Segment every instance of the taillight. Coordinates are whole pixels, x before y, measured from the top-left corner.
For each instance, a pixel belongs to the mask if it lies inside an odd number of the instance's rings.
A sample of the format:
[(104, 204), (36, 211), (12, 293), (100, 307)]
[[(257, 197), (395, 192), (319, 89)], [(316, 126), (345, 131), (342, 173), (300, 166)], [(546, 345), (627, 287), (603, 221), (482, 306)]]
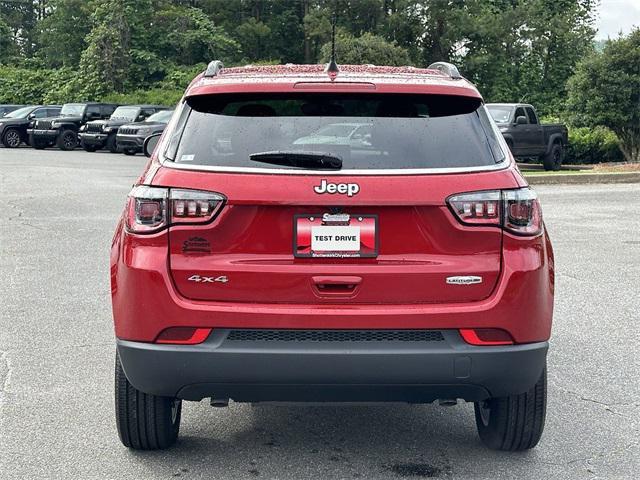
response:
[(499, 225), (501, 220), (501, 191), (488, 191), (463, 194), (453, 196), (448, 199), (449, 204), (460, 221), (466, 224), (483, 225)]
[(167, 189), (144, 186), (135, 186), (129, 194), (127, 201), (126, 222), (127, 229), (136, 233), (151, 233), (166, 227)]
[(541, 209), (535, 192), (528, 188), (523, 188), (516, 190), (507, 190), (503, 191), (504, 212), (504, 228), (509, 231), (518, 235), (538, 235), (542, 230), (542, 220)]
[(171, 223), (182, 223), (205, 222), (211, 220), (221, 206), (225, 199), (222, 195), (212, 192), (208, 192), (179, 189), (170, 189), (171, 213)]
[(542, 218), (540, 206), (535, 192), (527, 187), (523, 189), (487, 191), (459, 194), (449, 197), (447, 201), (451, 209), (461, 223), (469, 225), (486, 226), (499, 226), (512, 233), (519, 235), (534, 236), (539, 234), (542, 229)]
[(129, 194), (127, 202), (126, 217), (126, 227), (131, 232), (140, 234), (157, 232), (173, 224), (193, 224), (206, 223), (212, 220), (219, 211), (225, 200), (224, 196), (214, 192), (180, 189), (170, 189), (158, 187), (135, 186)]

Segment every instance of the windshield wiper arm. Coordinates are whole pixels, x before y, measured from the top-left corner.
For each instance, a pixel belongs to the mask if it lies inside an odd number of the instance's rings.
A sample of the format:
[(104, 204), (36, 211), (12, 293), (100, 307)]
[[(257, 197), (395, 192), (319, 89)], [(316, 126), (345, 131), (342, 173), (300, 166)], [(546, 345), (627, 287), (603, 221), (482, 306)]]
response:
[(252, 154), (249, 156), (252, 161), (299, 168), (323, 170), (340, 170), (342, 167), (342, 158), (333, 154), (320, 152), (312, 152), (296, 151), (292, 152), (282, 151), (272, 151), (268, 152), (261, 152)]

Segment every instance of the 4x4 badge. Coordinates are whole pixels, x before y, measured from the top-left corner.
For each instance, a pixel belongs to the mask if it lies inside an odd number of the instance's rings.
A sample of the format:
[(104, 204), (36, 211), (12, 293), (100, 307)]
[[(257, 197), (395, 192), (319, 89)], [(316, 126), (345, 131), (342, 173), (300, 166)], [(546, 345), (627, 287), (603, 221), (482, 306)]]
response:
[(356, 183), (329, 183), (326, 179), (322, 179), (320, 185), (314, 187), (314, 191), (319, 194), (327, 193), (332, 194), (338, 193), (339, 194), (345, 194), (349, 197), (356, 195), (360, 190), (360, 186)]
[(198, 283), (212, 283), (217, 282), (226, 283), (229, 281), (227, 276), (208, 277), (208, 276), (193, 275), (186, 280)]

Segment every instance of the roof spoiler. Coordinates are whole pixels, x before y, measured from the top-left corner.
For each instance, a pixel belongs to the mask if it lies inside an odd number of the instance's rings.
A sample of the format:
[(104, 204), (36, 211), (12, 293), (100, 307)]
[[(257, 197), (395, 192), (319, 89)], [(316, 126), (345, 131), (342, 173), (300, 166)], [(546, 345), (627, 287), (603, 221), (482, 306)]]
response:
[(434, 62), (426, 68), (433, 70), (437, 70), (443, 73), (451, 78), (455, 80), (463, 78), (456, 66), (450, 63), (446, 62)]

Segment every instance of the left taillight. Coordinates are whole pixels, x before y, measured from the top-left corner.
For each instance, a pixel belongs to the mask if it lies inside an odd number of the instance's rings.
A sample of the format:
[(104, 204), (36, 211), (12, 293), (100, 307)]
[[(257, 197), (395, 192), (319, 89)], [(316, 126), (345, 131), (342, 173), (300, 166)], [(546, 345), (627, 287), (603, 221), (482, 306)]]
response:
[(126, 226), (128, 231), (139, 234), (155, 233), (173, 224), (193, 224), (206, 223), (213, 220), (224, 203), (225, 197), (219, 193), (184, 189), (172, 189), (157, 187), (152, 187), (140, 185), (133, 188), (129, 194), (127, 201), (126, 214)]
[(524, 236), (534, 236), (541, 233), (543, 224), (540, 206), (535, 192), (529, 188), (519, 188), (521, 189), (472, 192), (454, 195), (447, 199), (448, 205), (460, 222), (467, 225), (480, 226), (500, 226), (508, 232)]

